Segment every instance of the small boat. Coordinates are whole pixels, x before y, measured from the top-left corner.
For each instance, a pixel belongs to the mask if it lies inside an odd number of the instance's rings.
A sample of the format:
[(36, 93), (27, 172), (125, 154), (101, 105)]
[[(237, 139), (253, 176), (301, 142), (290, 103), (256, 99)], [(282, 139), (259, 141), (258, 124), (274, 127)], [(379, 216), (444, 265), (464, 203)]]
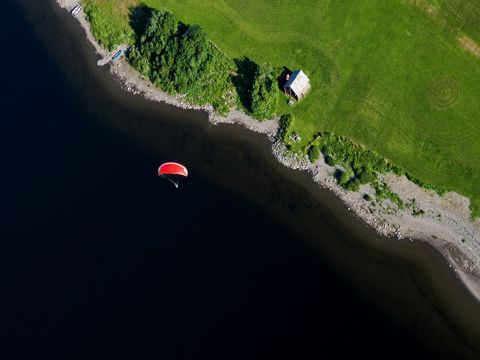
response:
[(71, 10), (71, 14), (75, 17), (77, 16), (82, 9), (82, 6), (81, 5), (77, 5)]
[(115, 61), (119, 59), (124, 53), (124, 51), (122, 50), (120, 50), (116, 52), (112, 58), (112, 61)]

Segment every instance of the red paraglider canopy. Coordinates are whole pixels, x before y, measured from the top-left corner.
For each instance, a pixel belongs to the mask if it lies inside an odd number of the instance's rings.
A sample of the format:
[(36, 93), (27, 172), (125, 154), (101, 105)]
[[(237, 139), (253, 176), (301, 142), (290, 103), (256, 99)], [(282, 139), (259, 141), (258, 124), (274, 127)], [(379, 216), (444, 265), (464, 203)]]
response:
[(161, 165), (158, 170), (158, 176), (165, 175), (178, 175), (186, 177), (188, 176), (188, 171), (186, 167), (178, 163), (172, 162), (168, 162)]

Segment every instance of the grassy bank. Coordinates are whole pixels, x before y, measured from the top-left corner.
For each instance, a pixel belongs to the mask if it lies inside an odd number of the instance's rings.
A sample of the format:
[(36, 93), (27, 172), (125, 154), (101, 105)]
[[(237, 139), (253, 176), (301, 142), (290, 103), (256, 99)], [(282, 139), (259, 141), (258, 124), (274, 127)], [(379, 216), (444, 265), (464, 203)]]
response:
[(441, 188), (452, 189), (470, 198), (475, 216), (480, 215), (480, 188), (477, 177), (480, 172), (480, 106), (478, 96), (480, 92), (480, 59), (474, 55), (475, 45), (480, 43), (480, 0), (449, 0), (321, 1), (307, 0), (297, 4), (285, 1), (251, 0), (141, 0), (83, 0), (98, 17), (95, 35), (110, 47), (116, 38), (131, 39), (130, 9), (141, 3), (156, 9), (168, 8), (185, 22), (202, 25), (216, 45), (232, 59), (249, 58), (259, 64), (267, 62), (278, 68), (285, 66), (291, 69), (301, 68), (311, 77), (312, 91), (302, 102), (290, 108), (282, 97), (279, 112), (292, 112), (294, 116), (292, 127), (303, 139), (300, 143), (292, 144), (293, 150), (304, 151), (318, 133), (326, 132), (341, 135), (372, 150), (407, 172), (420, 183), (431, 183)]

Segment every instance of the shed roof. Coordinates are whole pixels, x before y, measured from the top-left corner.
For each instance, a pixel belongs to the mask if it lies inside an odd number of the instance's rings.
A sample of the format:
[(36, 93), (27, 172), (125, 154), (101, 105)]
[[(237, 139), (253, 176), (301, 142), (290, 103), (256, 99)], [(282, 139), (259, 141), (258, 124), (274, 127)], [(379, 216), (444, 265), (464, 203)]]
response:
[(293, 72), (290, 78), (286, 83), (284, 86), (285, 88), (289, 88), (298, 96), (303, 96), (308, 91), (310, 87), (309, 83), (309, 79), (306, 75), (302, 70), (298, 70), (294, 72)]

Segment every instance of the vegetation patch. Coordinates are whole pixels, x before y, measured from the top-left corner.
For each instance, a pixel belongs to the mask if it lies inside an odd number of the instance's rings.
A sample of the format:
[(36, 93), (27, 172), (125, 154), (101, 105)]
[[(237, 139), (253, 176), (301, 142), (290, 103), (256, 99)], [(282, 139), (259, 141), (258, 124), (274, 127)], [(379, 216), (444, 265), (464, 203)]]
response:
[(425, 211), (419, 207), (415, 199), (411, 199), (407, 202), (406, 206), (412, 210), (412, 215), (415, 216), (420, 216), (425, 214)]
[(377, 177), (377, 173), (384, 173), (390, 171), (395, 173), (401, 176), (402, 172), (399, 168), (392, 165), (379, 155), (357, 144), (346, 138), (329, 133), (318, 134), (310, 147), (317, 145), (323, 154), (326, 163), (331, 166), (339, 165), (345, 170), (336, 176), (340, 185), (346, 189), (356, 191), (358, 190), (360, 185), (373, 182)]
[(355, 191), (359, 190), (360, 185), (374, 182), (380, 174), (391, 172), (399, 176), (405, 175), (411, 181), (424, 188), (435, 191), (440, 195), (445, 193), (446, 189), (440, 187), (432, 184), (423, 182), (387, 160), (378, 154), (344, 137), (335, 135), (330, 133), (322, 133), (317, 135), (310, 145), (309, 149), (317, 145), (323, 154), (326, 163), (331, 166), (340, 165), (344, 170), (336, 173), (338, 183), (347, 190)]
[(101, 2), (95, 1), (85, 1), (85, 5), (84, 9), (90, 23), (93, 35), (104, 47), (111, 51), (118, 45), (120, 44), (133, 42), (133, 30), (128, 24), (128, 17), (124, 14), (120, 14), (117, 6), (117, 2), (113, 0), (105, 0)]
[(286, 142), (286, 138), (289, 132), (293, 122), (293, 116), (290, 114), (285, 114), (280, 117), (279, 122), (278, 135), (277, 133), (278, 138), (284, 142), (285, 143)]
[(399, 209), (403, 209), (404, 208), (404, 204), (400, 197), (394, 192), (391, 189), (385, 182), (378, 180), (372, 183), (372, 185), (375, 191), (375, 195), (376, 199), (378, 202), (382, 202), (384, 200), (389, 200), (393, 203), (397, 205)]

